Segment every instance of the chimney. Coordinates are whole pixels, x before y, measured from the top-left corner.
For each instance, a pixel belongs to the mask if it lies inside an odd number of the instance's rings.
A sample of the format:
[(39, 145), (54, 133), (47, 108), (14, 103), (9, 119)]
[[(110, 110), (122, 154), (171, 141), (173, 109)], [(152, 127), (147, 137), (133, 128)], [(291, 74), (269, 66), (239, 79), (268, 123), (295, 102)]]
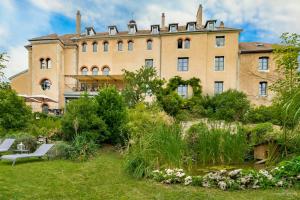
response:
[(81, 15), (79, 10), (78, 9), (76, 16), (76, 34), (80, 35), (81, 33)]
[(224, 28), (224, 22), (222, 20), (220, 23), (220, 27), (219, 25), (220, 28)]
[(165, 29), (165, 13), (162, 13), (161, 20), (161, 29)]
[(202, 17), (203, 13), (202, 8), (202, 4), (200, 4), (197, 12), (196, 21), (196, 25), (199, 30), (203, 25), (202, 22)]

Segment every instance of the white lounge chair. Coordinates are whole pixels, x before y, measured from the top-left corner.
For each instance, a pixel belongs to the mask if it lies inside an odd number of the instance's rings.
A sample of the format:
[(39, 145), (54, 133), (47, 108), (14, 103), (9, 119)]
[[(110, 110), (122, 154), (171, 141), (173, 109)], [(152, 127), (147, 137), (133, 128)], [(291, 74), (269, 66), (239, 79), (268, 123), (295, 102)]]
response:
[(8, 151), (10, 147), (11, 147), (15, 140), (16, 139), (5, 139), (0, 145), (0, 153)]
[(41, 158), (46, 155), (47, 152), (51, 149), (54, 144), (42, 144), (34, 153), (24, 154), (19, 154), (5, 155), (0, 158), (3, 160), (9, 160), (13, 162), (12, 165), (13, 166), (14, 166), (17, 159), (24, 158), (29, 158), (36, 157)]

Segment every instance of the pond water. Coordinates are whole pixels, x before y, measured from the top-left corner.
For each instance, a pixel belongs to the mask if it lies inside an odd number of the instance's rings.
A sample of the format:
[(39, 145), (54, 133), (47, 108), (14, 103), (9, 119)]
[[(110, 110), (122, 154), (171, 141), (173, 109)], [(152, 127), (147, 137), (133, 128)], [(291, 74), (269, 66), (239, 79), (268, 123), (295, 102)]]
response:
[(264, 169), (266, 166), (263, 164), (245, 163), (244, 164), (228, 165), (195, 165), (191, 167), (186, 167), (185, 169), (188, 175), (204, 175), (210, 172), (214, 171), (225, 170), (223, 169), (227, 170), (244, 169), (249, 169), (249, 170), (253, 169), (257, 170)]

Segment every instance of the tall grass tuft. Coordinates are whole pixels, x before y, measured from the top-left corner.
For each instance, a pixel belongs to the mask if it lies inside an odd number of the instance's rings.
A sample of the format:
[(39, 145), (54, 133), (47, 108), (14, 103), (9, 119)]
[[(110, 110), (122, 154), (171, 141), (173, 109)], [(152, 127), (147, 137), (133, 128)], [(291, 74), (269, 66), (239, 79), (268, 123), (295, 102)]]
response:
[(198, 164), (203, 164), (201, 165), (210, 164), (237, 164), (243, 162), (248, 149), (247, 139), (245, 135), (240, 128), (234, 133), (232, 133), (231, 128), (220, 128), (217, 126), (211, 126), (209, 129), (203, 122), (198, 124), (194, 125), (190, 128), (186, 137), (188, 147), (188, 155), (192, 156), (193, 160)]
[(182, 166), (182, 162), (185, 150), (185, 144), (181, 137), (181, 130), (180, 126), (175, 124), (170, 125), (162, 124), (163, 123), (155, 125), (152, 130), (147, 133), (140, 134), (132, 137), (127, 152), (125, 162), (125, 170), (135, 177), (140, 178), (148, 175), (153, 169), (162, 168), (171, 168), (178, 167)]

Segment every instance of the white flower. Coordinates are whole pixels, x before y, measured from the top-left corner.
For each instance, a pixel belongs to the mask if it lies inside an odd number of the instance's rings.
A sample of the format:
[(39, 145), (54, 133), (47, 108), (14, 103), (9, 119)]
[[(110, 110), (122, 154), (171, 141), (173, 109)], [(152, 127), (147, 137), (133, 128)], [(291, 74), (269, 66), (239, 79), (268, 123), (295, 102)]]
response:
[(282, 181), (278, 181), (276, 184), (277, 187), (282, 187), (283, 185), (283, 181), (281, 180)]
[(172, 175), (174, 172), (174, 170), (170, 169), (165, 169), (167, 175)]
[(186, 173), (181, 172), (177, 172), (176, 175), (176, 176), (180, 178), (186, 175), (184, 174)]
[(218, 184), (219, 188), (222, 190), (226, 190), (227, 185), (224, 181), (220, 181)]
[(210, 186), (209, 182), (205, 181), (203, 181), (202, 184), (203, 187), (210, 187)]
[(184, 185), (188, 185), (192, 183), (192, 177), (191, 176), (187, 176), (184, 180)]

